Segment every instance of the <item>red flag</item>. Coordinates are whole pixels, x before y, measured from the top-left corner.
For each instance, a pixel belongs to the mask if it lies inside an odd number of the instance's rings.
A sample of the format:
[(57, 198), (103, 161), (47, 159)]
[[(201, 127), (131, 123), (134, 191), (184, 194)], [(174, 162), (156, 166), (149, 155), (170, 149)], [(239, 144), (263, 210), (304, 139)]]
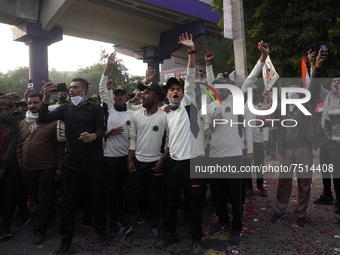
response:
[(301, 60), (301, 71), (302, 75), (303, 87), (306, 89), (308, 89), (310, 81), (309, 74), (307, 68), (306, 62), (306, 58), (304, 55)]

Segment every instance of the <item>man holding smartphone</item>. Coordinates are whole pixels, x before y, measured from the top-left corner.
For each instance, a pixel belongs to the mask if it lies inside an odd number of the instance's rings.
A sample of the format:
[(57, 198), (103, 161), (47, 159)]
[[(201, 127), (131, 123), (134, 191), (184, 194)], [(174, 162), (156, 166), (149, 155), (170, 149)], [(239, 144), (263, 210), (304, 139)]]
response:
[(107, 219), (107, 215), (105, 193), (102, 171), (100, 166), (103, 155), (102, 140), (105, 134), (104, 121), (104, 115), (101, 106), (96, 104), (91, 104), (85, 100), (88, 90), (88, 82), (80, 77), (72, 80), (69, 90), (71, 102), (61, 105), (52, 112), (48, 112), (48, 104), (51, 96), (57, 88), (57, 84), (47, 83), (43, 86), (43, 100), (39, 115), (39, 121), (42, 123), (48, 123), (57, 120), (61, 120), (65, 122), (66, 142), (66, 149), (64, 161), (63, 186), (63, 209), (61, 219), (61, 247), (55, 254), (69, 254), (75, 227), (75, 212), (76, 200), (80, 191), (81, 185), (84, 184), (88, 189), (93, 209), (95, 230), (98, 236), (98, 240), (101, 245), (109, 245), (105, 231)]

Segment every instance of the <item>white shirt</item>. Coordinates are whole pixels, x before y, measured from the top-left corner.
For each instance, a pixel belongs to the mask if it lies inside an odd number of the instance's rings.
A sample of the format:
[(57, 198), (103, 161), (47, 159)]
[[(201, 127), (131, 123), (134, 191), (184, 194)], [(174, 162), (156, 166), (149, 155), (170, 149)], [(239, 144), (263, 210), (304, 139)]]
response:
[[(217, 124), (212, 132), (211, 136), (210, 145), (210, 157), (215, 158), (219, 158), (235, 156), (242, 156), (242, 140), (239, 134), (239, 125), (234, 123), (238, 122), (238, 115), (233, 115), (232, 110), (233, 104), (233, 98), (230, 94), (226, 99), (222, 101), (222, 107), (218, 102), (217, 106), (213, 102), (208, 105), (207, 112), (207, 123), (210, 123), (211, 117), (214, 113), (216, 107), (217, 107), (221, 107), (222, 111), (222, 119), (228, 120), (227, 124)], [(231, 122), (233, 123), (231, 127)]]
[[(222, 107), (222, 115), (222, 119), (225, 119), (229, 122), (226, 124), (222, 124), (216, 125), (214, 130), (212, 133), (210, 143), (210, 157), (215, 157), (217, 158), (235, 156), (241, 156), (242, 154), (243, 143), (239, 133), (239, 126), (244, 124), (234, 124), (234, 123), (238, 122), (238, 116), (232, 114), (233, 95), (229, 95), (226, 99), (222, 101), (222, 106), (218, 102), (217, 106), (213, 102), (208, 105), (206, 121), (208, 123), (210, 123), (212, 114), (214, 113), (216, 107), (221, 107)], [(248, 88), (253, 86), (262, 70), (264, 63), (258, 60), (252, 71), (248, 76), (244, 82), (241, 87), (242, 92), (246, 93)], [(209, 70), (207, 67), (207, 73), (213, 73), (212, 69), (209, 65)], [(231, 126), (231, 121), (234, 125)]]
[(145, 162), (151, 162), (158, 161), (162, 155), (161, 151), (162, 141), (166, 128), (166, 119), (167, 115), (163, 110), (158, 109), (156, 113), (149, 115), (146, 114), (146, 110), (147, 109), (143, 108), (134, 112), (133, 113), (131, 118), (130, 139), (130, 150), (135, 150), (135, 155), (138, 161)]
[(179, 107), (175, 111), (171, 111), (167, 116), (167, 124), (168, 136), (167, 141), (171, 158), (175, 160), (185, 160), (195, 158), (200, 156), (204, 156), (203, 136), (202, 125), (199, 115), (199, 113), (197, 117), (198, 124), (200, 129), (196, 139), (191, 131), (190, 126), (190, 121), (185, 106), (192, 104), (196, 106), (196, 100), (194, 88), (195, 84), (195, 68), (187, 68), (187, 78), (185, 83), (184, 92), (184, 96), (181, 102)]
[(123, 111), (117, 111), (114, 107), (113, 92), (107, 90), (106, 84), (108, 80), (108, 76), (102, 75), (99, 85), (99, 94), (103, 103), (106, 103), (108, 107), (108, 111), (109, 115), (107, 125), (107, 129), (108, 131), (115, 128), (122, 126), (124, 128), (124, 132), (121, 134), (110, 136), (108, 136), (106, 142), (104, 139), (103, 143), (104, 155), (106, 157), (119, 157), (128, 155), (129, 145), (129, 134), (130, 128), (131, 116), (133, 112), (131, 110)]

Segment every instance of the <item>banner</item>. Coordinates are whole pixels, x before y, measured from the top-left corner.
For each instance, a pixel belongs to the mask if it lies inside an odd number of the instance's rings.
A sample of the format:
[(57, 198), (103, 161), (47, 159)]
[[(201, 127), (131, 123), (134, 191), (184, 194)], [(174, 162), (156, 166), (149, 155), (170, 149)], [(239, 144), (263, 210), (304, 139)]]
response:
[(223, 4), (224, 22), (224, 38), (233, 39), (233, 30), (232, 11), (232, 0), (223, 0)]
[(266, 91), (269, 91), (272, 87), (276, 81), (279, 77), (279, 76), (276, 71), (269, 56), (268, 54), (268, 56), (263, 67), (262, 71), (264, 82), (264, 84)]

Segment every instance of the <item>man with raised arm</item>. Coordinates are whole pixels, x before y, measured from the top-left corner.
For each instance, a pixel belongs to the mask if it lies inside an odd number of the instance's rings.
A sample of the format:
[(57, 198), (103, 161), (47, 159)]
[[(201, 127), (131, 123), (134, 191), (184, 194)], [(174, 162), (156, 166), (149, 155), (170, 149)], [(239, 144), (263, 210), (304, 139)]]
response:
[(167, 116), (168, 138), (168, 147), (163, 157), (170, 155), (170, 157), (166, 171), (165, 180), (167, 199), (167, 212), (166, 219), (164, 223), (165, 229), (165, 234), (162, 240), (157, 243), (155, 247), (164, 248), (173, 243), (178, 241), (178, 235), (176, 231), (176, 227), (179, 197), (182, 189), (184, 190), (185, 200), (190, 211), (190, 219), (189, 221), (194, 254), (203, 254), (203, 249), (201, 244), (202, 234), (202, 179), (190, 179), (190, 160), (200, 157), (204, 155), (203, 138), (202, 126), (200, 125), (198, 111), (196, 107), (195, 86), (195, 45), (192, 39), (192, 35), (186, 33), (179, 36), (179, 44), (188, 49), (188, 60), (186, 86), (182, 82), (174, 78), (170, 78), (166, 83), (167, 95), (172, 106), (171, 111)]
[(123, 198), (123, 190), (125, 185), (128, 172), (127, 165), (127, 157), (129, 149), (129, 134), (132, 111), (127, 109), (126, 104), (128, 100), (127, 90), (121, 85), (117, 85), (112, 94), (113, 81), (108, 79), (110, 71), (116, 62), (115, 57), (116, 53), (111, 53), (108, 58), (106, 65), (99, 84), (99, 93), (103, 103), (107, 105), (107, 111), (108, 115), (106, 120), (107, 126), (107, 130), (105, 134), (103, 168), (104, 172), (106, 192), (109, 216), (110, 223), (109, 226), (109, 232), (110, 236), (114, 236), (117, 231), (117, 221), (122, 212)]
[(89, 85), (87, 81), (81, 78), (76, 78), (71, 81), (69, 93), (70, 95), (71, 103), (66, 103), (60, 106), (51, 112), (48, 112), (48, 104), (51, 96), (57, 88), (57, 84), (47, 83), (43, 86), (43, 100), (39, 114), (39, 122), (44, 123), (49, 123), (57, 120), (61, 120), (65, 122), (66, 149), (64, 161), (63, 184), (63, 208), (61, 218), (61, 226), (60, 231), (62, 244), (56, 254), (60, 255), (69, 254), (75, 227), (75, 213), (76, 201), (83, 183), (88, 189), (93, 209), (94, 221), (94, 227), (98, 237), (98, 242), (102, 245), (108, 245), (105, 229), (106, 229), (107, 213), (103, 175), (101, 165), (101, 161), (103, 156), (102, 139), (105, 134), (103, 110), (100, 105), (90, 103), (85, 100), (88, 90)]

